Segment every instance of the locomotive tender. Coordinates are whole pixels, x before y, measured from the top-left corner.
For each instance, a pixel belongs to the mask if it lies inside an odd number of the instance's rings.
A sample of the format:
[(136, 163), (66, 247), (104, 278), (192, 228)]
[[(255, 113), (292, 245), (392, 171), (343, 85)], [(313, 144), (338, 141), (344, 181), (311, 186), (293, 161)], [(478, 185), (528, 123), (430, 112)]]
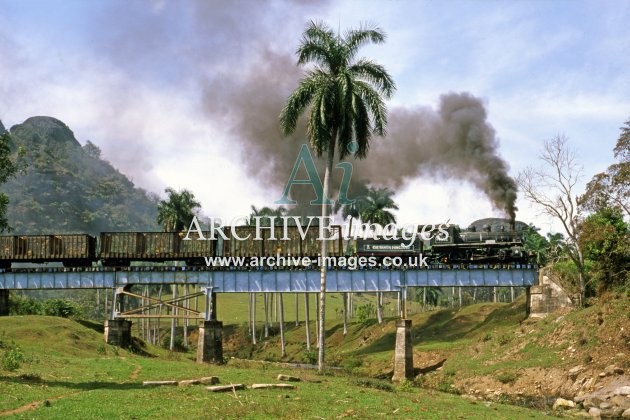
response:
[[(320, 252), (320, 243), (317, 229), (308, 229), (303, 239), (297, 226), (289, 226), (287, 232), (288, 240), (282, 240), (278, 234), (272, 239), (269, 230), (264, 230), (261, 240), (254, 240), (253, 226), (239, 226), (223, 230), (228, 240), (199, 240), (196, 231), (189, 232), (190, 240), (184, 240), (185, 232), (102, 232), (97, 238), (86, 234), (10, 235), (0, 236), (0, 269), (10, 269), (12, 263), (61, 263), (66, 267), (91, 267), (99, 264), (106, 267), (128, 267), (133, 262), (159, 263), (180, 261), (189, 266), (206, 266), (206, 258), (216, 256), (248, 258), (282, 256), (309, 257), (315, 261)], [(357, 256), (402, 257), (423, 254), (433, 264), (446, 264), (467, 265), (528, 263), (528, 256), (523, 247), (523, 235), (527, 224), (520, 222), (511, 223), (508, 219), (490, 218), (475, 221), (465, 230), (456, 225), (449, 225), (445, 228), (449, 236), (436, 234), (425, 236), (419, 234), (425, 226), (420, 226), (416, 239), (409, 244), (400, 244), (401, 240), (357, 239), (355, 244), (347, 242), (345, 248), (340, 226), (331, 226), (335, 240), (329, 241), (329, 256), (338, 257), (346, 255), (345, 250), (356, 249)], [(232, 235), (242, 238), (249, 237), (245, 240), (236, 240)], [(209, 237), (210, 232), (203, 232), (204, 236)]]

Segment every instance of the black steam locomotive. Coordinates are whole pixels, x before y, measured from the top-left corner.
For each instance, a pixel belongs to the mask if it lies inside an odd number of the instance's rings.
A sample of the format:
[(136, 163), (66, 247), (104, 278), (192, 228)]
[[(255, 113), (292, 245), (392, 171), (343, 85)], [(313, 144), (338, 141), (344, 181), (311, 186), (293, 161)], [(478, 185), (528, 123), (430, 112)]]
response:
[(523, 237), (527, 224), (517, 221), (513, 223), (509, 219), (499, 218), (487, 218), (475, 221), (467, 228), (463, 229), (456, 225), (451, 224), (440, 227), (441, 231), (435, 226), (418, 226), (418, 238), (410, 244), (406, 244), (399, 240), (358, 239), (356, 245), (357, 255), (382, 257), (409, 256), (422, 253), (432, 265), (439, 264), (482, 264), (527, 263), (529, 258), (523, 247)]

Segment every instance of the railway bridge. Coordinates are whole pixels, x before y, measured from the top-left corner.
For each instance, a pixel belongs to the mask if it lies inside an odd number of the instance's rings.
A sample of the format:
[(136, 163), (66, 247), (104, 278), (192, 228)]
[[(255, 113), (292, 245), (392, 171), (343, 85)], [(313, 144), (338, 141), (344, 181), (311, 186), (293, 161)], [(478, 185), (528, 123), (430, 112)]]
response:
[[(22, 269), (0, 269), (0, 315), (8, 315), (8, 290), (85, 289), (109, 289), (114, 303), (111, 313), (105, 324), (105, 338), (108, 343), (126, 346), (131, 342), (131, 319), (145, 317), (157, 317), (158, 314), (146, 315), (146, 309), (151, 314), (151, 309), (161, 305), (178, 309), (180, 315), (164, 314), (159, 317), (195, 318), (200, 320), (197, 362), (218, 361), (222, 360), (222, 323), (217, 320), (216, 293), (300, 292), (305, 293), (315, 293), (320, 291), (320, 271), (311, 269), (277, 270), (220, 270), (197, 267), (133, 266), (125, 267), (50, 268), (46, 267)], [(474, 266), (436, 266), (418, 269), (334, 269), (328, 271), (326, 292), (400, 292), (404, 300), (408, 287), (493, 287), (512, 286), (525, 287), (528, 291), (537, 284), (538, 271), (536, 266), (524, 264), (497, 266), (484, 265)], [(132, 292), (133, 285), (194, 285), (197, 292), (166, 300), (150, 298), (148, 306), (126, 309), (124, 301), (135, 298), (148, 298)], [(199, 312), (181, 303), (195, 296), (205, 296), (205, 312)]]

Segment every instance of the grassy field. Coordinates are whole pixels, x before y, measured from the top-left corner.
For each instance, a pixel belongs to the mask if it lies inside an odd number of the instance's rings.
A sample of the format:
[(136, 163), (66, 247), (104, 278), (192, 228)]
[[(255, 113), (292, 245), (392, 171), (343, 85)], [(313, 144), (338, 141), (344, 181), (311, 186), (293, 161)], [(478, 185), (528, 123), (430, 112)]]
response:
[[(275, 364), (232, 360), (225, 366), (199, 365), (193, 362), (194, 353), (171, 353), (157, 347), (147, 346), (138, 354), (104, 344), (100, 324), (40, 316), (0, 317), (0, 353), (4, 359), (7, 353), (20, 354), (20, 366), (13, 372), (0, 367), (0, 415), (24, 418), (170, 418), (178, 417), (211, 418), (328, 418), (349, 417), (368, 418), (383, 417), (420, 418), (542, 418), (544, 413), (518, 407), (489, 402), (473, 401), (454, 395), (414, 387), (409, 383), (396, 387), (385, 381), (337, 373), (318, 376), (313, 371), (281, 367)], [(144, 380), (179, 380), (214, 375), (219, 377), (222, 384), (241, 383), (248, 385), (255, 383), (274, 383), (278, 373), (293, 374), (304, 379), (295, 390), (246, 390), (220, 394), (211, 393), (203, 386), (147, 388), (141, 385)], [(375, 358), (385, 358), (390, 339), (372, 344)], [(349, 342), (359, 338), (361, 328), (353, 325), (354, 338), (348, 337)], [(335, 346), (333, 333), (330, 344)]]

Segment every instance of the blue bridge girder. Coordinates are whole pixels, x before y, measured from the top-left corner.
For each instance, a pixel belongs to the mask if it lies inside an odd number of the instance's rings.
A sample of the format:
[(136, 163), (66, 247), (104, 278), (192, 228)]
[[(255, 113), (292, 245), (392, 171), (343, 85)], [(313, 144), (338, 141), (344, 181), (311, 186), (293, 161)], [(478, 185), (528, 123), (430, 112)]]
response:
[[(96, 270), (74, 271), (70, 269), (9, 271), (0, 272), (0, 290), (5, 289), (31, 290), (40, 289), (84, 289), (124, 287), (129, 285), (174, 284), (191, 284), (210, 289), (217, 293), (250, 292), (320, 292), (320, 272), (316, 270), (265, 270), (243, 271), (175, 270), (149, 270), (145, 267), (132, 267), (114, 271)], [(399, 291), (404, 287), (419, 287), (452, 286), (475, 287), (512, 286), (528, 287), (537, 284), (538, 272), (536, 268), (503, 268), (499, 269), (432, 269), (400, 270), (328, 270), (326, 292), (376, 292)]]

